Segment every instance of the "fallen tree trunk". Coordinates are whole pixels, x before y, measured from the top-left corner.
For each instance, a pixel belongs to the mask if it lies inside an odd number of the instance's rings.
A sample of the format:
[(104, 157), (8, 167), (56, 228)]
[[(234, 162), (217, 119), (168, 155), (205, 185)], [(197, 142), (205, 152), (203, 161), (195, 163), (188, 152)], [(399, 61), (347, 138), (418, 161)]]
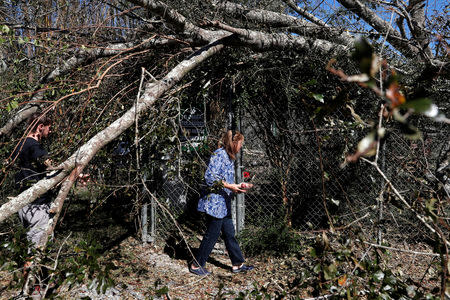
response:
[(155, 101), (176, 84), (189, 72), (208, 58), (217, 53), (225, 47), (223, 39), (208, 45), (197, 51), (174, 67), (165, 77), (158, 81), (147, 83), (139, 100), (132, 107), (113, 123), (93, 137), (65, 161), (58, 166), (57, 169), (62, 169), (61, 173), (54, 177), (49, 179), (43, 179), (11, 200), (0, 207), (0, 223), (20, 209), (33, 201), (60, 182), (78, 165), (86, 166), (100, 149), (116, 138), (128, 128), (134, 124), (136, 117), (153, 105)]

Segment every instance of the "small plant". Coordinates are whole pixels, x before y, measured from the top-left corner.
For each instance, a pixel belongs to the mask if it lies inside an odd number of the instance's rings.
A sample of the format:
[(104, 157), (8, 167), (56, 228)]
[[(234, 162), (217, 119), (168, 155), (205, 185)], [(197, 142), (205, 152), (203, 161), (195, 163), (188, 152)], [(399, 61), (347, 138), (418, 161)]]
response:
[(13, 276), (13, 280), (10, 285), (17, 286), (23, 282), (23, 276), (21, 276), (22, 272), (13, 272), (22, 267), (27, 258), (31, 255), (28, 251), (30, 245), (28, 241), (25, 237), (25, 231), (23, 227), (18, 227), (13, 234), (7, 236), (4, 241), (0, 243), (0, 271), (7, 271), (12, 272)]
[(243, 230), (239, 237), (243, 251), (245, 252), (247, 256), (254, 256), (263, 254), (275, 256), (281, 256), (300, 253), (301, 249), (302, 249), (300, 236), (291, 230), (284, 221), (279, 223), (273, 223), (266, 226), (257, 227), (249, 227)]
[(112, 265), (108, 264), (104, 267), (99, 262), (102, 256), (101, 247), (96, 241), (88, 237), (87, 239), (80, 242), (75, 246), (73, 250), (77, 255), (71, 257), (59, 268), (59, 272), (64, 282), (69, 284), (71, 286), (76, 283), (82, 283), (87, 280), (91, 282), (91, 286), (96, 286), (97, 292), (105, 293), (106, 289), (114, 285), (114, 281), (109, 276), (109, 271)]

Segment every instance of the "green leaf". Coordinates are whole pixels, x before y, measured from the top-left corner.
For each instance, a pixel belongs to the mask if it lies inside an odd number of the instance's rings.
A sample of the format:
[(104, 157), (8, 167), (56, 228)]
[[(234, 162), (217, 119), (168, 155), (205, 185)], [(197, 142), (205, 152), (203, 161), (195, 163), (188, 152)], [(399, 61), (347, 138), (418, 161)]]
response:
[(14, 109), (18, 107), (18, 102), (15, 100), (13, 100), (8, 103), (6, 108), (8, 112), (9, 112)]
[(395, 285), (397, 283), (397, 279), (393, 276), (392, 275), (387, 277), (386, 276), (385, 282), (389, 285)]
[(430, 198), (432, 199), (427, 200), (425, 205), (426, 209), (429, 213), (433, 213), (435, 209), (434, 204), (435, 204), (437, 200), (434, 198)]
[(19, 105), (17, 101), (16, 100), (12, 100), (10, 103), (12, 109), (14, 109), (18, 107)]
[(419, 113), (423, 113), (427, 111), (431, 108), (432, 103), (431, 99), (425, 98), (417, 98), (419, 99), (410, 100), (406, 102), (399, 107), (403, 108), (407, 108), (412, 109), (416, 112)]
[(160, 297), (168, 293), (169, 292), (169, 288), (166, 286), (162, 287), (162, 288), (155, 291), (156, 295), (159, 297)]
[(437, 105), (433, 104), (431, 104), (430, 108), (424, 112), (422, 113), (426, 116), (432, 118), (436, 121), (441, 122), (445, 121), (447, 119), (444, 114), (440, 113), (438, 108)]
[(313, 269), (313, 270), (315, 273), (319, 273), (321, 270), (321, 265), (320, 264), (316, 264)]
[(324, 103), (324, 96), (322, 94), (318, 94), (312, 93), (312, 97), (316, 100), (322, 103)]
[(6, 25), (3, 25), (1, 28), (1, 30), (2, 32), (7, 34), (8, 33), (10, 32), (10, 28)]
[(381, 271), (378, 271), (372, 275), (372, 278), (377, 282), (381, 282), (384, 278), (385, 274), (380, 270)]
[(315, 79), (311, 79), (311, 80), (303, 84), (305, 86), (311, 86), (317, 84), (317, 80)]
[(328, 266), (325, 266), (323, 270), (324, 272), (324, 277), (326, 280), (330, 280), (334, 278), (337, 271), (337, 268), (335, 264), (333, 263)]

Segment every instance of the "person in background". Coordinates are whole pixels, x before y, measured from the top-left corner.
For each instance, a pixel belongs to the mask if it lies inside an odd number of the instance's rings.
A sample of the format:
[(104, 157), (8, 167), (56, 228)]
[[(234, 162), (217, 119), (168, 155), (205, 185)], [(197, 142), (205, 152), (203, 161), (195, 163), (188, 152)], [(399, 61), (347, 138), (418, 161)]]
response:
[(189, 264), (189, 271), (194, 274), (199, 275), (207, 275), (211, 273), (205, 269), (205, 264), (221, 233), (230, 259), (232, 264), (232, 273), (246, 272), (255, 268), (244, 264), (245, 260), (235, 236), (235, 231), (231, 216), (231, 202), (233, 193), (245, 193), (247, 186), (234, 183), (234, 164), (235, 156), (241, 149), (244, 141), (244, 137), (240, 132), (228, 130), (224, 135), (218, 149), (213, 154), (210, 159), (205, 175), (205, 179), (206, 183), (209, 188), (208, 193), (199, 200), (198, 207), (198, 211), (205, 213), (207, 218), (207, 229), (204, 235), (200, 246), (193, 262)]
[[(15, 184), (19, 192), (23, 192), (37, 182), (47, 176), (47, 169), (52, 163), (47, 152), (41, 144), (42, 140), (47, 138), (51, 132), (52, 119), (47, 116), (35, 113), (28, 118), (28, 133), (25, 138), (17, 146), (12, 156), (18, 165), (19, 169), (15, 176)], [(29, 253), (38, 246), (41, 239), (45, 233), (51, 216), (50, 215), (51, 192), (47, 192), (35, 200), (18, 211), (19, 219), (27, 231), (26, 236), (30, 244)], [(27, 258), (24, 264), (23, 274), (25, 281), (28, 281), (29, 275), (29, 271), (33, 263), (34, 255)], [(42, 294), (41, 285), (36, 283), (33, 288), (31, 298), (41, 299)], [(21, 292), (28, 294), (28, 291), (24, 290)], [(25, 284), (24, 289), (26, 288), (27, 284)]]
[[(51, 127), (52, 121), (48, 116), (35, 113), (28, 118), (29, 132), (25, 139), (20, 142), (13, 154), (13, 159), (16, 159), (20, 170), (16, 173), (15, 180), (16, 187), (21, 192), (27, 189), (35, 183), (46, 176), (46, 169), (51, 166), (51, 161), (48, 152), (42, 147), (41, 142), (44, 139), (51, 133)], [(49, 213), (51, 198), (48, 192), (21, 209), (18, 213), (22, 223), (27, 230), (27, 238), (32, 245), (36, 247), (44, 233), (50, 217)]]

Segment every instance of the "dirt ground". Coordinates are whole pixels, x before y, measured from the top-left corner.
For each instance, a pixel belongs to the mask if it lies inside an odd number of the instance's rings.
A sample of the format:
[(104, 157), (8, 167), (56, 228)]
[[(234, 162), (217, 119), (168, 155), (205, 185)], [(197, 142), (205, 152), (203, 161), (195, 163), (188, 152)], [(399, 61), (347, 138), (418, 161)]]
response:
[[(110, 275), (114, 280), (115, 286), (109, 289), (103, 294), (96, 292), (96, 283), (88, 285), (79, 285), (69, 291), (64, 287), (59, 287), (52, 296), (58, 299), (222, 299), (232, 299), (238, 297), (240, 292), (250, 293), (255, 290), (255, 285), (260, 296), (261, 290), (265, 290), (272, 295), (288, 290), (292, 292), (292, 296), (285, 296), (284, 299), (302, 299), (310, 297), (307, 289), (303, 290), (296, 289), (291, 286), (287, 288), (302, 267), (302, 261), (295, 258), (253, 258), (248, 260), (248, 264), (254, 265), (256, 269), (248, 273), (238, 274), (232, 273), (228, 256), (220, 251), (215, 251), (211, 256), (211, 260), (207, 265), (208, 270), (212, 271), (212, 276), (200, 277), (189, 273), (186, 259), (169, 256), (162, 247), (150, 244), (145, 245), (133, 237), (129, 237), (108, 252), (104, 259), (114, 265)], [(404, 272), (408, 277), (430, 289), (439, 285), (438, 277), (434, 266), (432, 257), (402, 252), (393, 252), (389, 267), (400, 272)], [(2, 277), (0, 272), (0, 299), (14, 299), (19, 294), (18, 290), (9, 290), (4, 288), (11, 279), (11, 274)], [(428, 252), (430, 249), (422, 244), (416, 251)]]
[[(251, 292), (257, 285), (259, 290), (263, 286), (270, 290), (275, 289), (282, 291), (282, 287), (289, 279), (294, 277), (294, 270), (282, 260), (270, 259), (266, 261), (248, 260), (247, 263), (255, 266), (255, 270), (247, 273), (237, 274), (232, 273), (230, 263), (227, 255), (216, 251), (211, 255), (211, 261), (207, 265), (207, 269), (213, 273), (209, 276), (202, 277), (189, 273), (187, 266), (187, 260), (183, 259), (172, 258), (164, 252), (163, 248), (149, 244), (144, 245), (131, 236), (109, 252), (106, 258), (116, 267), (110, 273), (115, 282), (115, 287), (108, 289), (105, 294), (97, 293), (95, 284), (89, 286), (81, 285), (68, 290), (61, 286), (53, 295), (60, 299), (152, 299), (212, 299), (231, 299), (237, 297), (241, 291)], [(12, 299), (19, 295), (19, 290), (1, 290), (12, 277), (0, 279), (0, 299)], [(168, 292), (161, 296), (156, 290), (168, 287)]]
[[(211, 261), (207, 265), (207, 269), (213, 273), (209, 276), (202, 277), (189, 273), (187, 260), (174, 258), (164, 253), (162, 248), (149, 244), (145, 245), (133, 238), (128, 238), (110, 254), (113, 264), (118, 268), (112, 272), (116, 285), (118, 299), (148, 299), (152, 297), (164, 299), (202, 299), (223, 298), (228, 299), (235, 298), (242, 291), (252, 292), (256, 286), (271, 289), (278, 289), (282, 292), (281, 282), (285, 283), (290, 278), (294, 278), (293, 270), (281, 260), (260, 261), (255, 259), (250, 259), (247, 263), (256, 266), (255, 270), (244, 274), (232, 274), (228, 255), (215, 251), (211, 256)], [(163, 288), (166, 285), (169, 293), (162, 297), (157, 297), (156, 290)], [(70, 296), (81, 296), (81, 294), (70, 293)], [(97, 299), (103, 299), (100, 294)], [(93, 299), (92, 295), (88, 295)]]
[[(115, 294), (101, 295), (89, 293), (82, 289), (76, 289), (69, 293), (70, 298), (84, 296), (88, 296), (92, 299), (148, 299), (152, 297), (156, 299), (232, 299), (238, 297), (240, 292), (248, 294), (253, 291), (263, 295), (260, 291), (264, 290), (273, 297), (280, 294), (288, 290), (291, 294), (281, 298), (285, 299), (306, 299), (311, 297), (309, 289), (297, 289), (290, 283), (299, 276), (298, 272), (304, 269), (303, 261), (294, 257), (274, 258), (250, 258), (247, 263), (256, 266), (255, 270), (244, 274), (232, 274), (228, 256), (220, 250), (213, 253), (207, 265), (207, 269), (213, 273), (209, 276), (201, 277), (189, 273), (186, 259), (181, 259), (165, 254), (163, 248), (151, 244), (144, 245), (139, 241), (131, 237), (123, 241), (121, 245), (111, 251), (108, 255), (112, 263), (118, 268), (111, 272), (116, 283)], [(405, 252), (394, 251), (390, 253), (389, 268), (398, 274), (402, 274), (430, 290), (439, 285), (439, 277), (435, 268), (436, 258)], [(414, 245), (415, 251), (424, 252), (430, 252), (429, 245)], [(166, 286), (169, 292), (162, 297), (157, 297), (156, 291)]]

